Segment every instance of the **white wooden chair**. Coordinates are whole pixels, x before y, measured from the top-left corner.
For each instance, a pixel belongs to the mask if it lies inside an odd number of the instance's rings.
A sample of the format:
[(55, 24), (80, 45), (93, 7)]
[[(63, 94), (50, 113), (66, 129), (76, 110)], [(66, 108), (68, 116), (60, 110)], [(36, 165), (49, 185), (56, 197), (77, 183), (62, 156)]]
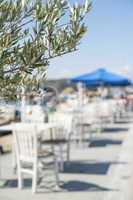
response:
[(21, 189), (23, 185), (22, 182), (22, 175), (26, 173), (32, 175), (32, 191), (33, 193), (36, 192), (37, 188), (38, 173), (39, 159), (46, 156), (50, 156), (52, 155), (54, 159), (54, 165), (55, 177), (57, 185), (59, 185), (58, 170), (58, 166), (56, 160), (56, 158), (53, 151), (49, 152), (47, 149), (43, 152), (39, 152), (38, 138), (37, 134), (38, 135), (36, 126), (33, 124), (23, 123), (21, 123), (14, 126), (14, 132), (13, 130), (15, 142), (16, 157), (17, 161), (18, 181), (18, 187)]
[[(55, 129), (56, 133), (54, 134), (55, 136), (55, 143), (59, 144), (57, 145), (59, 152), (58, 156), (60, 164), (60, 170), (63, 171), (64, 165), (64, 145), (66, 145), (66, 151), (65, 149), (66, 155), (66, 160), (69, 161), (70, 159), (70, 143), (72, 131), (72, 127), (73, 115), (69, 113), (61, 112), (56, 112), (56, 113), (52, 115), (49, 117), (49, 121), (52, 122), (60, 124), (60, 128), (59, 129)], [(58, 143), (57, 141), (58, 139)]]
[(78, 130), (74, 132), (77, 132), (77, 135), (79, 139), (78, 138), (79, 143), (83, 144), (81, 143), (85, 140), (86, 136), (88, 140), (88, 136), (90, 137), (92, 133), (93, 128), (95, 130), (96, 128), (99, 129), (99, 116), (97, 110), (97, 104), (95, 103), (91, 103), (82, 107), (81, 111), (78, 112), (80, 113), (76, 113), (75, 116), (75, 128)]

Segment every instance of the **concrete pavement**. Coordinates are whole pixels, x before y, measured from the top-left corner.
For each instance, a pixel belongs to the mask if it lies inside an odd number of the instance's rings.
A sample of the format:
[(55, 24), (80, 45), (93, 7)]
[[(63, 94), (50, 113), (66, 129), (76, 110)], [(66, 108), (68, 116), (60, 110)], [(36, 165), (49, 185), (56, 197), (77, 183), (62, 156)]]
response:
[(11, 155), (9, 154), (0, 157), (0, 164), (2, 168), (1, 174), (2, 178), (10, 180), (14, 179), (14, 182), (6, 184), (5, 187), (0, 189), (0, 200), (40, 200), (44, 199), (53, 200), (69, 199), (74, 200), (82, 199), (87, 200), (118, 200), (116, 199), (125, 200), (133, 200), (132, 184), (133, 182), (133, 160), (132, 156), (133, 150), (133, 123), (118, 123), (110, 127), (102, 133), (93, 135), (93, 140), (81, 148), (73, 146), (71, 150), (71, 163), (65, 163), (64, 172), (60, 174), (60, 178), (62, 182), (62, 186), (59, 192), (54, 192), (43, 188), (42, 191), (34, 195), (31, 193), (31, 189), (26, 187), (21, 191), (16, 188), (17, 183), (16, 180), (16, 175), (12, 174), (11, 161)]

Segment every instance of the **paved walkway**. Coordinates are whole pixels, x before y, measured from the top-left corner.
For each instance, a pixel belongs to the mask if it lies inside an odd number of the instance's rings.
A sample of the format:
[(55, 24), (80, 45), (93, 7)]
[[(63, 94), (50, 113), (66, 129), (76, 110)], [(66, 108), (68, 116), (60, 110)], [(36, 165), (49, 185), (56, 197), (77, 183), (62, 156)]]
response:
[[(45, 190), (33, 196), (30, 189), (26, 187), (21, 191), (16, 188), (17, 182), (14, 180), (11, 184), (9, 180), (8, 183), (5, 187), (0, 189), (0, 200), (40, 200), (44, 199), (53, 200), (60, 200), (64, 199), (79, 200), (83, 199), (86, 200), (90, 199), (91, 200), (133, 200), (132, 183), (133, 185), (133, 154), (132, 156), (133, 148), (133, 123), (118, 123), (120, 124), (115, 124), (99, 135), (94, 134), (92, 141), (83, 148), (78, 148), (73, 145), (71, 152), (71, 162), (68, 166), (67, 162), (65, 165), (64, 172), (59, 174), (62, 181), (62, 186), (61, 190), (57, 192), (53, 192), (49, 190)], [(2, 165), (2, 171), (1, 175), (4, 179), (16, 179), (16, 176), (12, 173), (11, 164), (11, 155), (8, 154), (0, 157), (0, 165)]]
[(123, 143), (119, 156), (118, 162), (122, 163), (124, 164), (120, 165), (114, 169), (113, 176), (113, 177), (111, 180), (112, 189), (113, 188), (115, 188), (117, 191), (113, 193), (111, 192), (108, 193), (105, 197), (106, 200), (113, 200), (117, 199), (124, 200), (133, 200), (133, 191), (132, 187), (133, 181), (133, 124), (131, 124), (129, 131)]

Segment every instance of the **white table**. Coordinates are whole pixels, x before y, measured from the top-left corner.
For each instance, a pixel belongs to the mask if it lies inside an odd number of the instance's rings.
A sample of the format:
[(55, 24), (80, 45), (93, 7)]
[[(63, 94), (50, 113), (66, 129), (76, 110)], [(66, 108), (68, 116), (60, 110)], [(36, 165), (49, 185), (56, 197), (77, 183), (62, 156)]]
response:
[[(59, 128), (62, 126), (60, 124), (49, 122), (51, 123), (32, 123), (34, 126), (35, 124), (38, 129), (38, 130), (42, 131), (40, 130), (46, 130), (52, 128)], [(13, 131), (15, 125), (18, 124), (24, 124), (22, 123), (11, 123), (13, 124), (4, 125), (0, 126), (0, 131)]]
[[(50, 136), (49, 140), (50, 139), (52, 140), (54, 137), (53, 133), (53, 129), (56, 128), (58, 129), (63, 128), (61, 124), (59, 123), (51, 122), (49, 123), (32, 123), (34, 127), (35, 126), (36, 126), (38, 135), (38, 137), (40, 137), (44, 135), (45, 136), (47, 137), (48, 136)], [(0, 131), (12, 131), (12, 133), (14, 129), (16, 124), (20, 125), (23, 124), (21, 125), (26, 124), (30, 124), (28, 123), (24, 123), (18, 122), (20, 123), (14, 123), (6, 125), (4, 125), (0, 126)], [(50, 135), (49, 135), (46, 136), (46, 134), (47, 133), (46, 130), (50, 130)]]

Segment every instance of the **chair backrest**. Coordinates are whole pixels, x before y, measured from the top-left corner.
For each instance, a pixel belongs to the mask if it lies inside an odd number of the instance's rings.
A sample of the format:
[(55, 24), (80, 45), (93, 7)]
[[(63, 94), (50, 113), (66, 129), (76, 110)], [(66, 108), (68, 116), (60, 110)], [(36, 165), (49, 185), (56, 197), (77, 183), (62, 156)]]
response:
[(63, 131), (65, 135), (63, 135), (67, 138), (69, 133), (73, 130), (71, 130), (72, 128), (72, 121), (73, 117), (72, 114), (63, 112), (57, 112), (54, 114), (49, 116), (49, 120), (50, 122), (59, 123), (59, 124), (63, 129), (65, 131)]
[(35, 125), (26, 123), (19, 123), (14, 126), (14, 131), (13, 131), (15, 142), (15, 147), (17, 155), (18, 158), (23, 161), (30, 162), (34, 161), (35, 158), (36, 160), (37, 154), (37, 134)]
[(111, 105), (109, 101), (101, 101), (103, 102), (99, 102), (99, 113), (100, 117), (111, 117), (113, 114), (113, 110)]
[(27, 106), (26, 105), (23, 119), (23, 122), (40, 123), (45, 121), (45, 114), (42, 107), (38, 105), (34, 105), (32, 106)]
[(89, 103), (89, 104), (83, 107), (82, 114), (82, 122), (86, 123), (89, 122), (87, 123), (92, 123), (96, 121), (97, 121), (97, 120), (99, 117), (98, 107), (97, 103)]

